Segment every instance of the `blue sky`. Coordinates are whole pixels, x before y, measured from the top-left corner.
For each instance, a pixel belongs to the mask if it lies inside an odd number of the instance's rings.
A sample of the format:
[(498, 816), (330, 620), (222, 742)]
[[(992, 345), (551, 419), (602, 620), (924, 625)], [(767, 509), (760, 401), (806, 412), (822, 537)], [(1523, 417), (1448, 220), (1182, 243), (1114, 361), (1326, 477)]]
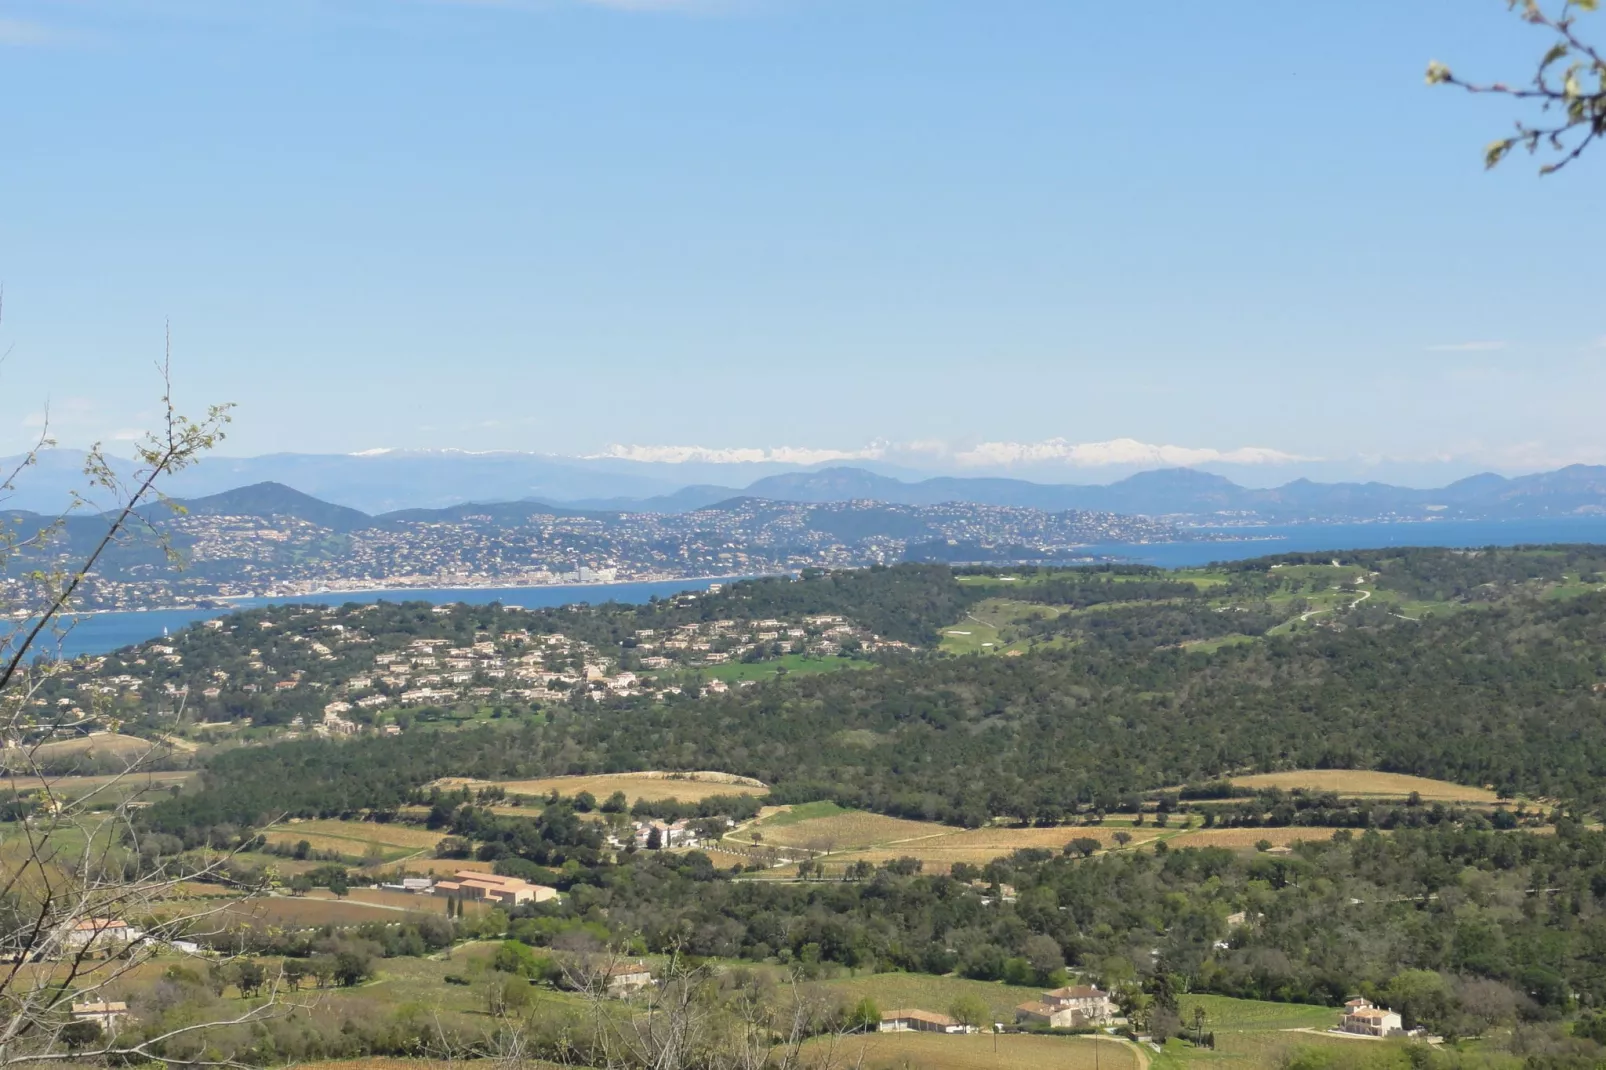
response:
[[(22, 445), (47, 401), (64, 444), (122, 435), (149, 420), (164, 319), (172, 318), (180, 403), (239, 402), (229, 454), (446, 447), (665, 457), (659, 447), (804, 451), (781, 456), (924, 458), (932, 468), (1015, 469), (1090, 481), (1110, 457), (1243, 462), (1272, 480), (1300, 472), (1418, 477), (1490, 467), (1514, 471), (1606, 457), (1598, 403), (1606, 384), (1606, 317), (1596, 252), (1606, 238), (1606, 149), (1545, 180), (1525, 157), (1485, 174), (1480, 152), (1515, 116), (1505, 103), (1422, 85), (1429, 58), (1468, 74), (1517, 80), (1547, 43), (1493, 0), (1353, 0), (1339, 5), (1099, 4), (1077, 0), (530, 0), (0, 0), (0, 94), (6, 101), (0, 251), (9, 360), (0, 373), (0, 452)], [(1585, 26), (1606, 39), (1606, 14)]]

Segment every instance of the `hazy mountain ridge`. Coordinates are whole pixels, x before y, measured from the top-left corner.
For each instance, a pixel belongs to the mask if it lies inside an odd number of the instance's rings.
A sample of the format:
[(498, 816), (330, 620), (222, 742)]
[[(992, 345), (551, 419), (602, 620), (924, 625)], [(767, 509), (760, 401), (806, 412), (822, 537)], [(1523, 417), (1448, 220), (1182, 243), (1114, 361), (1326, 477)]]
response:
[[(957, 502), (920, 506), (858, 501), (805, 503), (738, 497), (695, 512), (592, 512), (533, 501), (477, 504), (369, 515), (270, 481), (186, 501), (151, 503), (99, 560), (82, 596), (86, 609), (120, 609), (180, 606), (229, 597), (287, 597), (327, 590), (538, 585), (571, 582), (641, 581), (796, 572), (812, 568), (853, 568), (901, 561), (914, 548), (917, 557), (1086, 561), (1090, 544), (1188, 542), (1202, 537), (1169, 522), (1076, 510), (1055, 512)], [(37, 566), (71, 567), (103, 539), (110, 514), (84, 511), (69, 517), (58, 539), (8, 560), (10, 578)], [(48, 522), (43, 515), (0, 510), (0, 528), (24, 537)], [(167, 547), (180, 552), (187, 566), (177, 574), (164, 567)]]
[[(517, 506), (536, 502), (551, 515), (642, 513), (670, 515), (699, 511), (739, 497), (805, 503), (869, 501), (920, 507), (955, 502), (1059, 512), (1076, 510), (1186, 519), (1190, 522), (1313, 523), (1387, 519), (1530, 519), (1606, 513), (1606, 466), (1574, 465), (1549, 472), (1513, 477), (1484, 472), (1435, 489), (1409, 488), (1376, 481), (1323, 483), (1301, 478), (1273, 488), (1247, 488), (1220, 474), (1189, 468), (1157, 469), (1102, 485), (1047, 483), (998, 476), (905, 478), (863, 466), (836, 466), (773, 472), (774, 465), (674, 466), (545, 457), (539, 455), (395, 452), (376, 456), (274, 455), (248, 459), (211, 458), (171, 480), (166, 492), (204, 510), (214, 498), (229, 508), (257, 509), (246, 499), (229, 497), (270, 484), (291, 488), (333, 509), (345, 508), (369, 518), (422, 520), (433, 514), (449, 520), (468, 505), (513, 515)], [(63, 499), (81, 469), (81, 455), (65, 450), (49, 450), (2, 506), (47, 514)], [(712, 471), (723, 477), (762, 472), (761, 477), (735, 486), (720, 482), (669, 483), (668, 476), (694, 476)], [(357, 516), (307, 513), (303, 519), (338, 530), (359, 522)]]
[(1490, 473), (1469, 477), (1443, 488), (1424, 490), (1373, 482), (1322, 484), (1302, 479), (1271, 489), (1245, 488), (1224, 477), (1191, 469), (1168, 469), (1138, 474), (1105, 486), (1054, 485), (1007, 479), (943, 477), (909, 483), (858, 469), (841, 468), (768, 477), (747, 488), (746, 494), (773, 500), (818, 502), (859, 499), (914, 505), (956, 501), (1054, 511), (1077, 510), (1202, 520), (1246, 519), (1267, 522), (1332, 522), (1360, 519), (1421, 519), (1435, 516), (1462, 519), (1517, 519), (1606, 513), (1606, 466), (1575, 465), (1552, 472), (1509, 478)]

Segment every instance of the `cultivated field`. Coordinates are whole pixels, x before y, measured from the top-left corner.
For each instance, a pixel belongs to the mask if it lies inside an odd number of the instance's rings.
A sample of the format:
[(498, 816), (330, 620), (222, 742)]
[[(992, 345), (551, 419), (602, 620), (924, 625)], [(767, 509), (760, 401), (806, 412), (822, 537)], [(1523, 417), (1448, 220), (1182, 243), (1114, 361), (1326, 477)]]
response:
[(1141, 1061), (1135, 1045), (1112, 1038), (1031, 1036), (1023, 1034), (989, 1035), (955, 1035), (912, 1033), (879, 1033), (847, 1038), (836, 1043), (838, 1061), (871, 1069), (916, 1066), (940, 1070), (1142, 1070), (1147, 1061)]
[(1369, 771), (1341, 770), (1305, 770), (1231, 777), (1232, 785), (1247, 789), (1278, 788), (1285, 790), (1330, 791), (1345, 796), (1403, 798), (1416, 791), (1424, 800), (1452, 802), (1493, 803), (1499, 800), (1494, 791), (1409, 775)]
[(0, 786), (28, 790), (48, 786), (51, 792), (64, 799), (79, 799), (93, 792), (100, 792), (98, 799), (119, 800), (164, 793), (174, 785), (182, 785), (197, 775), (194, 771), (152, 772), (141, 772), (125, 774), (46, 777), (40, 778), (19, 772), (0, 776)]
[(798, 848), (827, 853), (873, 847), (882, 847), (944, 835), (954, 831), (951, 826), (891, 817), (859, 811), (842, 811), (831, 815), (800, 820), (786, 820), (792, 815), (780, 814), (740, 833), (740, 839), (753, 839), (755, 833), (762, 836), (762, 844)]
[(1039, 848), (1059, 852), (1074, 838), (1097, 839), (1106, 850), (1117, 846), (1114, 836), (1117, 831), (1124, 831), (1132, 837), (1128, 847), (1137, 847), (1161, 838), (1162, 831), (1150, 828), (1125, 829), (1065, 827), (1046, 828), (996, 828), (951, 831), (926, 838), (833, 855), (831, 861), (845, 864), (862, 860), (878, 865), (902, 857), (918, 858), (932, 871), (945, 872), (955, 863), (962, 862), (980, 866), (1024, 848)]
[[(1163, 837), (1182, 834), (1180, 829), (1162, 830), (1151, 826), (1133, 827), (1118, 820), (1098, 827), (1060, 826), (1041, 828), (992, 827), (967, 830), (933, 822), (915, 821), (837, 808), (831, 803), (814, 803), (768, 811), (758, 822), (732, 835), (727, 841), (746, 849), (756, 846), (806, 850), (823, 858), (828, 876), (854, 862), (865, 861), (878, 865), (902, 857), (918, 858), (931, 872), (945, 872), (957, 862), (981, 865), (1029, 847), (1061, 852), (1074, 838), (1096, 839), (1104, 849), (1118, 848), (1116, 838), (1120, 833), (1130, 837), (1128, 848), (1141, 846)], [(779, 878), (796, 876), (792, 868), (770, 870), (768, 875)]]
[(1089, 838), (1097, 840), (1106, 848), (1116, 845), (1116, 834), (1124, 833), (1131, 837), (1132, 846), (1158, 838), (1165, 831), (1149, 826), (1139, 827), (1101, 826), (1092, 827), (1062, 826), (1039, 828), (993, 827), (969, 830), (954, 830), (932, 845), (944, 850), (976, 850), (991, 851), (989, 858), (998, 857), (1023, 848), (1044, 848), (1058, 851), (1074, 839)]
[(424, 858), (411, 858), (402, 863), (391, 867), (382, 872), (393, 875), (403, 872), (413, 874), (439, 876), (449, 876), (460, 871), (469, 871), (491, 873), (494, 868), (494, 863), (472, 860)]
[(1280, 827), (1267, 828), (1200, 829), (1179, 834), (1166, 840), (1170, 847), (1202, 847), (1211, 846), (1238, 849), (1250, 849), (1263, 840), (1275, 847), (1289, 846), (1299, 841), (1314, 842), (1330, 840), (1336, 829), (1321, 827)]
[(348, 901), (381, 907), (406, 913), (436, 913), (445, 914), (448, 900), (441, 896), (423, 895), (382, 889), (354, 888), (349, 891)]
[(512, 781), (480, 781), (461, 778), (447, 778), (437, 782), (442, 788), (498, 786), (513, 794), (544, 795), (555, 789), (563, 796), (572, 797), (583, 791), (589, 792), (600, 801), (621, 790), (633, 804), (638, 798), (653, 802), (671, 799), (692, 803), (717, 795), (762, 795), (768, 793), (768, 786), (757, 780), (708, 771), (682, 773), (650, 771), (642, 772), (581, 776), (564, 776)]
[(164, 749), (161, 744), (137, 737), (108, 732), (98, 732), (75, 738), (42, 743), (35, 751), (40, 758), (58, 759), (67, 755), (81, 755), (102, 754), (128, 758), (140, 756), (152, 750)]
[[(826, 876), (834, 876), (854, 862), (863, 861), (878, 865), (906, 856), (920, 860), (928, 872), (945, 872), (959, 862), (979, 866), (1022, 849), (1035, 848), (1059, 853), (1074, 839), (1096, 839), (1104, 850), (1129, 850), (1147, 847), (1161, 840), (1174, 847), (1218, 846), (1236, 850), (1253, 850), (1262, 840), (1277, 848), (1301, 841), (1327, 841), (1335, 830), (1322, 827), (1216, 829), (1134, 826), (1119, 817), (1101, 826), (993, 827), (965, 830), (939, 824), (838, 809), (829, 803), (813, 803), (795, 808), (784, 808), (730, 836), (727, 842), (748, 850), (755, 846), (808, 850), (824, 863)], [(786, 878), (797, 875), (791, 867), (766, 871), (769, 877)], [(1119, 844), (1117, 836), (1129, 837), (1127, 844)]]
[[(328, 925), (356, 925), (369, 922), (392, 922), (402, 920), (404, 912), (385, 906), (348, 899), (344, 901), (316, 896), (298, 897), (275, 896), (246, 901), (228, 909), (226, 913), (229, 924), (285, 927), (289, 928)], [(421, 904), (418, 912), (425, 912), (428, 908)]]
[(352, 839), (366, 843), (377, 843), (389, 846), (417, 849), (432, 848), (449, 833), (404, 824), (326, 819), (287, 824), (279, 830), (291, 835), (302, 833)]
[(293, 846), (305, 840), (313, 850), (334, 851), (347, 858), (364, 859), (376, 852), (385, 861), (389, 862), (421, 852), (431, 851), (448, 833), (395, 823), (384, 823), (328, 819), (287, 824), (267, 833), (266, 838), (272, 844)]

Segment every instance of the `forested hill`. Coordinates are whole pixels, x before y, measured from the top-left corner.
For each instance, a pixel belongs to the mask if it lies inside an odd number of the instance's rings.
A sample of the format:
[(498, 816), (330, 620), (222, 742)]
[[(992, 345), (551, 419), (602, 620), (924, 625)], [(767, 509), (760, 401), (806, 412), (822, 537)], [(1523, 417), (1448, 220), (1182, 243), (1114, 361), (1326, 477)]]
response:
[(1171, 576), (1143, 569), (955, 575), (941, 568), (905, 568), (743, 585), (694, 602), (519, 615), (525, 624), (589, 632), (598, 641), (643, 621), (828, 608), (906, 619), (912, 633), (970, 634), (944, 626), (976, 613), (1014, 616), (998, 633), (1015, 656), (953, 656), (927, 647), (861, 671), (779, 676), (759, 686), (727, 692), (543, 704), (540, 717), (508, 716), (496, 728), (237, 749), (211, 760), (203, 790), (161, 804), (148, 813), (158, 827), (188, 835), (218, 824), (248, 825), (283, 812), (310, 814), (396, 806), (428, 780), (447, 774), (487, 778), (645, 769), (718, 769), (766, 780), (780, 801), (826, 798), (879, 811), (977, 825), (997, 816), (1052, 823), (1091, 809), (1113, 810), (1133, 793), (1248, 772), (1305, 767), (1350, 767), (1412, 773), (1598, 807), (1606, 798), (1606, 594), (1599, 592), (1606, 548), (1577, 547), (1513, 551), (1394, 551), (1344, 555), (1297, 555)]

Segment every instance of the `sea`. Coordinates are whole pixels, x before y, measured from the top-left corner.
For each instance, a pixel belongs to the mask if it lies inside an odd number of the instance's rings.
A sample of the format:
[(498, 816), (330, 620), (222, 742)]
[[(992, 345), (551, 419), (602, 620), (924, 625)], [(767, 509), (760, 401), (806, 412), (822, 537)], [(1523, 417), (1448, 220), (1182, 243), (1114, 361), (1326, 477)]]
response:
[[(1149, 544), (1112, 543), (1085, 547), (1087, 556), (1172, 568), (1198, 566), (1284, 553), (1422, 546), (1466, 548), (1558, 543), (1606, 543), (1606, 517), (1501, 521), (1440, 521), (1294, 525), (1225, 529), (1197, 529), (1210, 540)], [(639, 603), (685, 591), (704, 591), (728, 578), (605, 584), (419, 589), (313, 594), (288, 598), (233, 599), (225, 609), (174, 609), (86, 614), (77, 617), (57, 648), (63, 657), (103, 653), (180, 630), (199, 621), (221, 617), (236, 609), (291, 603), (338, 605), (352, 603), (423, 601), (434, 603), (500, 604), (534, 609), (574, 604)]]

